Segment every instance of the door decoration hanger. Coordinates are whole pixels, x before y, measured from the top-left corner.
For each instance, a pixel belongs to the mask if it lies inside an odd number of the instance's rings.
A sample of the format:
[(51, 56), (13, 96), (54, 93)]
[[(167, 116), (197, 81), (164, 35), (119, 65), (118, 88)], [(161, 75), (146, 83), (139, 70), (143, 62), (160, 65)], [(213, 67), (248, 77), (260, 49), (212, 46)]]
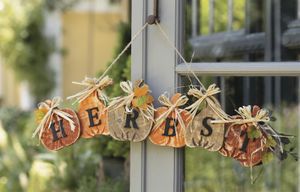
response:
[[(212, 124), (211, 121), (218, 119), (229, 119), (228, 115), (222, 110), (220, 104), (214, 96), (215, 94), (220, 93), (220, 89), (214, 84), (209, 86), (207, 90), (194, 88), (192, 88), (188, 91), (188, 95), (189, 95), (194, 97), (198, 99), (191, 105), (185, 108), (190, 111), (191, 115), (191, 121), (186, 131), (185, 141), (187, 146), (191, 147), (195, 147), (199, 146), (204, 148), (210, 151), (217, 151), (223, 146), (224, 138), (224, 124)], [(201, 111), (199, 111), (202, 105), (205, 104)]]
[(155, 114), (155, 124), (151, 133), (149, 137), (150, 141), (154, 144), (165, 146), (175, 147), (177, 148), (185, 146), (185, 130), (189, 122), (190, 113), (184, 109), (179, 109), (187, 103), (188, 99), (186, 96), (179, 94), (181, 93), (177, 93), (170, 99), (165, 95), (161, 95), (158, 100), (164, 106), (156, 109)]
[(139, 80), (141, 81), (137, 81), (134, 87), (130, 81), (120, 83), (121, 89), (128, 95), (113, 99), (108, 108), (108, 125), (111, 136), (115, 139), (121, 141), (130, 141), (137, 142), (145, 140), (149, 134), (151, 130), (154, 119), (154, 115), (153, 98), (150, 94), (149, 86), (145, 84), (143, 80)]
[(112, 84), (113, 80), (107, 76), (99, 79), (93, 78), (85, 78), (82, 82), (78, 83), (79, 82), (72, 82), (75, 84), (81, 85), (86, 87), (84, 90), (72, 96), (68, 97), (68, 99), (76, 98), (75, 102), (79, 102), (78, 111), (78, 116), (80, 120), (82, 132), (81, 137), (86, 138), (91, 138), (97, 135), (109, 135), (107, 124), (107, 112), (105, 109), (108, 103), (108, 99), (104, 92), (103, 93), (104, 88)]
[(267, 124), (271, 118), (269, 113), (267, 110), (261, 109), (257, 106), (254, 106), (252, 110), (250, 106), (244, 107), (239, 107), (238, 113), (239, 115), (235, 116), (231, 124), (227, 124), (227, 128), (226, 132), (224, 145), (219, 152), (224, 156), (231, 157), (239, 161), (243, 166), (248, 167), (252, 167), (263, 163), (267, 163), (274, 156), (278, 157), (278, 159), (283, 160), (286, 158), (289, 152), (284, 149), (284, 145), (289, 144), (290, 142), (289, 135), (285, 135), (277, 133), (274, 129)]
[(47, 100), (44, 102), (40, 103), (38, 108), (35, 113), (36, 115), (36, 119), (39, 124), (36, 130), (34, 131), (33, 136), (34, 138), (37, 134), (39, 137), (39, 139), (42, 143), (47, 149), (56, 151), (65, 147), (71, 145), (76, 142), (80, 135), (80, 125), (79, 120), (76, 114), (73, 110), (69, 109), (59, 109), (58, 107), (61, 101), (62, 100), (58, 98), (54, 98), (53, 100)]

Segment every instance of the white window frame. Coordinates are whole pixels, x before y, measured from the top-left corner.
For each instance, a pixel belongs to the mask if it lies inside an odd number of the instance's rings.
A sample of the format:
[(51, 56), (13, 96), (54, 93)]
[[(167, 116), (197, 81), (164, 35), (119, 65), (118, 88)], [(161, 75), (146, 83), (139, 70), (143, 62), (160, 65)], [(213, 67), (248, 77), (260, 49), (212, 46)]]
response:
[[(131, 143), (130, 156), (130, 192), (177, 192), (183, 191), (183, 149), (176, 149), (168, 147), (162, 147), (154, 145), (148, 140), (143, 142)], [(132, 81), (143, 78), (149, 84), (154, 97), (156, 98), (167, 90), (171, 95), (174, 91), (180, 76), (189, 72), (188, 67), (184, 64), (182, 64), (175, 51), (171, 49), (166, 41), (155, 26), (149, 26), (136, 40), (132, 46)], [(240, 76), (300, 76), (300, 62), (247, 62), (247, 64), (239, 62), (235, 63), (227, 63), (219, 62), (217, 63), (191, 63), (191, 69), (199, 75)], [(184, 0), (161, 0), (159, 3), (159, 15), (162, 26), (173, 42), (180, 50), (183, 38), (183, 8)], [(153, 0), (132, 0), (132, 34), (139, 30), (144, 24), (148, 15), (152, 13)], [(155, 106), (160, 106), (156, 101)]]

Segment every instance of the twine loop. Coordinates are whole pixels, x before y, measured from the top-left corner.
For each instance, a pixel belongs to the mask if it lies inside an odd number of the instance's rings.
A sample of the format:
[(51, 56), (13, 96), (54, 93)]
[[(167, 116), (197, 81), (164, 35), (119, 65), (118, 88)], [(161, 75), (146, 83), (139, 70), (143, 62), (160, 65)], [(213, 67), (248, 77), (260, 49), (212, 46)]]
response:
[[(72, 119), (72, 115), (63, 111), (57, 108), (62, 101), (62, 99), (58, 97), (54, 97), (52, 100), (48, 100), (39, 104), (38, 107), (39, 110), (43, 109), (47, 111), (47, 112), (44, 116), (36, 129), (33, 134), (32, 137), (35, 137), (39, 132), (39, 138), (41, 141), (42, 134), (46, 128), (45, 125), (47, 124), (54, 114), (64, 119), (69, 123), (71, 131), (74, 132), (76, 127), (74, 122)], [(49, 129), (51, 125), (51, 123), (50, 122), (47, 128)]]

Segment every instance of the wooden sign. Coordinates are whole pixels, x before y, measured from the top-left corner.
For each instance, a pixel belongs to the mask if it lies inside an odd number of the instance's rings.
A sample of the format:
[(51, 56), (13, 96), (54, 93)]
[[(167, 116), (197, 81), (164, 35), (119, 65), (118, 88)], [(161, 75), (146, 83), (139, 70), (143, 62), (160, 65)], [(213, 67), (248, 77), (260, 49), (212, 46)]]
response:
[(82, 134), (81, 137), (86, 138), (91, 138), (97, 135), (109, 135), (109, 131), (107, 125), (107, 111), (105, 110), (105, 106), (98, 96), (98, 91), (93, 91), (95, 92), (91, 94), (79, 104), (78, 111), (78, 116), (80, 120), (82, 130)]
[(213, 120), (217, 119), (218, 117), (214, 111), (213, 111), (209, 105), (207, 105), (201, 112), (196, 115), (190, 124), (187, 128), (185, 138), (186, 145), (190, 147), (197, 147), (199, 146), (204, 148), (210, 151), (217, 151), (223, 146), (224, 138), (224, 124), (211, 124), (210, 122)]
[(56, 151), (65, 147), (71, 145), (76, 142), (80, 135), (80, 127), (79, 120), (76, 114), (73, 110), (69, 109), (61, 109), (62, 112), (69, 114), (70, 118), (73, 121), (75, 128), (72, 132), (70, 123), (66, 119), (62, 118), (56, 114), (52, 114), (51, 118), (49, 118), (49, 120), (45, 125), (45, 127), (41, 135), (41, 141), (42, 143), (47, 149)]
[[(132, 108), (132, 112), (126, 112), (125, 107), (121, 107), (114, 110), (108, 112), (108, 124), (110, 135), (115, 139), (121, 141), (130, 141), (137, 142), (142, 141), (146, 139), (150, 132), (152, 127), (153, 121), (144, 117), (141, 115), (141, 111), (137, 108)], [(154, 115), (153, 113), (152, 116)]]
[[(190, 113), (183, 109), (178, 108), (183, 105), (187, 102), (187, 98), (178, 93), (174, 95), (169, 102), (167, 98), (163, 98), (164, 101), (161, 101), (162, 97), (161, 95), (160, 100), (161, 103), (168, 107), (159, 107), (155, 112), (155, 118), (157, 121), (154, 127), (149, 136), (150, 141), (155, 144), (163, 146), (167, 146), (179, 148), (185, 146), (185, 129), (189, 122), (188, 118), (190, 117)], [(182, 101), (177, 101), (180, 99)]]

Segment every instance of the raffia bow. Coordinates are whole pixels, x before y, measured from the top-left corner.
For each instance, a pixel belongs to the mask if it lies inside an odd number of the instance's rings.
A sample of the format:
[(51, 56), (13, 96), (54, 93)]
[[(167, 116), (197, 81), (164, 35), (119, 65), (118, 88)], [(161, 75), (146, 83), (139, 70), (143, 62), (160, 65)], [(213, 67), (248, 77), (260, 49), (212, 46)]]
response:
[[(131, 113), (133, 109), (132, 106), (132, 102), (135, 96), (133, 86), (131, 81), (127, 81), (125, 82), (121, 82), (120, 85), (121, 89), (128, 95), (126, 96), (113, 98), (108, 107), (107, 106), (107, 110), (112, 110), (112, 111), (124, 106), (125, 106), (125, 110), (127, 113)], [(139, 107), (136, 107), (139, 109), (139, 113), (140, 111), (142, 117), (147, 119), (148, 120), (154, 121), (153, 115), (155, 110), (152, 103), (149, 106), (148, 104), (146, 110)]]
[(264, 109), (260, 109), (253, 117), (251, 110), (251, 106), (249, 105), (247, 106), (239, 107), (236, 111), (241, 117), (240, 119), (222, 120), (212, 120), (211, 123), (225, 123), (242, 124), (251, 123), (256, 126), (258, 122), (262, 122), (267, 123), (270, 121), (270, 118), (268, 114), (268, 111)]
[(193, 119), (196, 115), (199, 108), (203, 101), (206, 101), (207, 103), (215, 113), (221, 120), (229, 120), (231, 119), (221, 108), (218, 102), (214, 96), (216, 94), (221, 92), (219, 88), (214, 84), (213, 84), (209, 86), (207, 90), (200, 89), (194, 88), (189, 89), (188, 93), (187, 94), (195, 97), (199, 99), (191, 105), (185, 108), (191, 113), (190, 119), (191, 118), (192, 121)]
[(86, 88), (80, 92), (74, 95), (67, 97), (67, 99), (71, 99), (76, 98), (75, 102), (73, 103), (81, 102), (86, 99), (89, 95), (96, 91), (97, 91), (98, 95), (98, 96), (105, 104), (108, 103), (108, 98), (104, 92), (102, 90), (113, 83), (113, 80), (107, 76), (104, 77), (99, 79), (95, 78), (90, 78), (86, 77), (82, 82), (73, 82), (71, 83), (75, 84), (87, 87)]
[(164, 94), (158, 98), (158, 99), (161, 104), (169, 108), (168, 109), (167, 111), (166, 111), (156, 119), (156, 123), (154, 127), (155, 128), (159, 127), (166, 119), (173, 110), (175, 113), (175, 119), (178, 119), (178, 121), (182, 128), (185, 129), (185, 124), (181, 116), (181, 113), (185, 110), (178, 107), (185, 105), (187, 103), (188, 99), (185, 95), (181, 96), (177, 99), (175, 103), (172, 103), (168, 97)]
[[(75, 124), (71, 118), (72, 118), (72, 115), (58, 109), (58, 107), (62, 99), (58, 97), (56, 97), (51, 100), (53, 101), (47, 102), (42, 102), (38, 105), (38, 109), (45, 109), (47, 112), (44, 116), (36, 129), (33, 134), (32, 137), (35, 137), (39, 132), (39, 138), (41, 141), (42, 134), (46, 128), (45, 127), (45, 126), (49, 121), (54, 114), (64, 119), (69, 122), (71, 131), (74, 132), (76, 127)], [(51, 124), (50, 122), (47, 128), (49, 129)]]

